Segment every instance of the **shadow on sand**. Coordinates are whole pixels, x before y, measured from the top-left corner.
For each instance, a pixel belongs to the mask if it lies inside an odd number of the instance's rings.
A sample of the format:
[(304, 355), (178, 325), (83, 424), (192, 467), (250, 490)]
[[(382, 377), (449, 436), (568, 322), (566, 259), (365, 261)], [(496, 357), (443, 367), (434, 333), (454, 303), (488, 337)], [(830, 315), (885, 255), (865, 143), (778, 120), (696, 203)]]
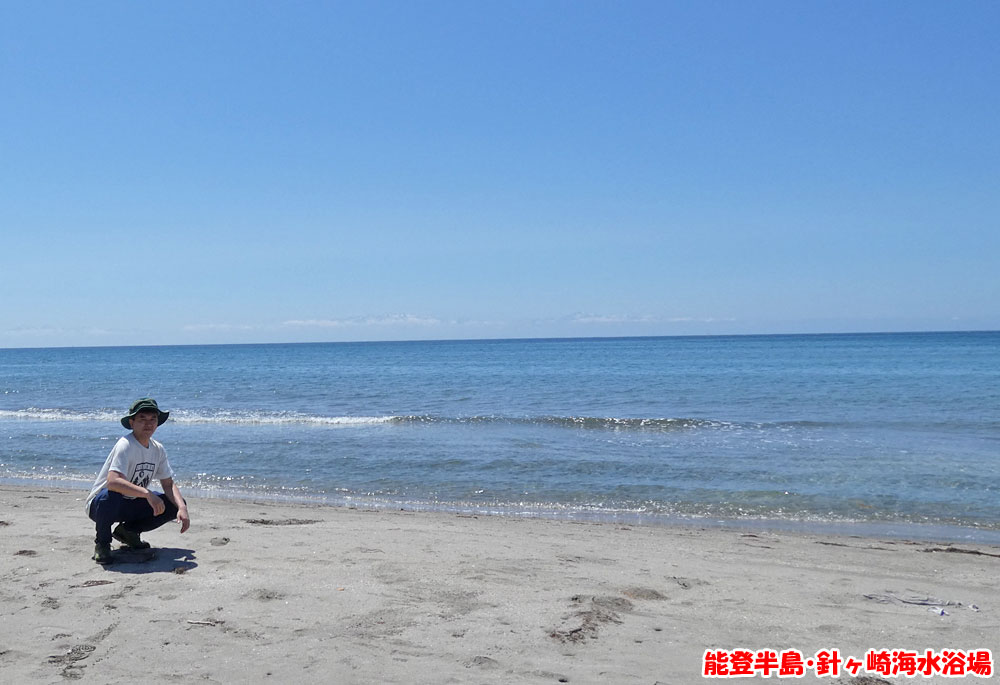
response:
[(143, 550), (132, 550), (125, 547), (112, 551), (112, 562), (103, 568), (108, 571), (131, 574), (166, 573), (184, 573), (198, 566), (195, 560), (194, 550), (189, 549), (160, 547)]

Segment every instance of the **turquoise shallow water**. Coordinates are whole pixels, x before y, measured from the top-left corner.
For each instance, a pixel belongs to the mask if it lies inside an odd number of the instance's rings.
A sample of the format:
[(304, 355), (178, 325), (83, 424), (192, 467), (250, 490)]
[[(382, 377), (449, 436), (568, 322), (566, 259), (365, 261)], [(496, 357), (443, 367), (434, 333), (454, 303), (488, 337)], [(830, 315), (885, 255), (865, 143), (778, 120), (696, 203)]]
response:
[(291, 497), (351, 504), (633, 520), (778, 521), (790, 526), (860, 526), (889, 531), (912, 525), (949, 526), (953, 537), (1000, 538), (1000, 332), (967, 333), (538, 340), (0, 350), (0, 478), (81, 487), (88, 484), (121, 430), (116, 421), (133, 398), (152, 394), (173, 416), (157, 433), (184, 487), (223, 496)]

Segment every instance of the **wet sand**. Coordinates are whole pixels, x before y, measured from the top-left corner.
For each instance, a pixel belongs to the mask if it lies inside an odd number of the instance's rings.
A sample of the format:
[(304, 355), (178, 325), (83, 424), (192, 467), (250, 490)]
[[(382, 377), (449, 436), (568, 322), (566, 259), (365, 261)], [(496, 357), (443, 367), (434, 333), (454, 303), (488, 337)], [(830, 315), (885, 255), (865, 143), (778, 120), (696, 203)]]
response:
[[(941, 650), (1000, 650), (1000, 547), (827, 535), (593, 523), (190, 498), (192, 529), (182, 536), (173, 524), (143, 536), (156, 548), (152, 560), (124, 552), (117, 563), (103, 568), (92, 561), (93, 526), (83, 513), (84, 492), (0, 485), (0, 606), (0, 668), (5, 682), (137, 682), (143, 674), (170, 682), (491, 683), (701, 683), (705, 650), (797, 650), (807, 657), (832, 648), (863, 661), (868, 649)], [(819, 678), (807, 668), (806, 677), (768, 682), (878, 683), (881, 679), (866, 672)], [(980, 678), (918, 677), (885, 682), (991, 682)], [(742, 682), (763, 681), (759, 674)]]

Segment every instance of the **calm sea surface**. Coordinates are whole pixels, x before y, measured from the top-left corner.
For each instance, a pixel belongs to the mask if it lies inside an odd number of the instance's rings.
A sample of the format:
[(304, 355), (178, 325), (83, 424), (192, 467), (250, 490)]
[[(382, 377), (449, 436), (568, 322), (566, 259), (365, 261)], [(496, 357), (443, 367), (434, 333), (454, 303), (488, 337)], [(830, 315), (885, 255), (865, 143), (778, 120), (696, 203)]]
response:
[(813, 528), (842, 525), (852, 529), (1000, 542), (1000, 332), (972, 333), (829, 335), (33, 349), (0, 349), (0, 479), (87, 488), (122, 429), (117, 422), (132, 399), (151, 394), (172, 417), (158, 432), (185, 491), (232, 497), (312, 499), (350, 505), (419, 508), (648, 522), (688, 519)]

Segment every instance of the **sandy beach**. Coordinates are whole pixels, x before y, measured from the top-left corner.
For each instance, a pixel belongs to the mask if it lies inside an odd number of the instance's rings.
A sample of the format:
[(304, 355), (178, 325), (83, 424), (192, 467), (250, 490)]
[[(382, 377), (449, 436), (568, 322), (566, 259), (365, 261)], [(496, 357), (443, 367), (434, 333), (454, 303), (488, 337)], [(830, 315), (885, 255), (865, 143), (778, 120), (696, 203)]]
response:
[[(85, 492), (0, 485), (1, 663), (4, 682), (137, 682), (144, 673), (169, 682), (490, 683), (701, 683), (705, 651), (796, 650), (807, 658), (825, 649), (864, 661), (868, 650), (961, 651), (1000, 650), (1000, 547), (690, 527), (641, 526), (190, 498), (193, 528), (182, 536), (173, 524), (145, 536), (157, 550), (153, 560), (127, 559), (105, 568), (91, 561), (93, 528), (81, 509)], [(793, 682), (882, 683), (862, 666), (856, 676), (818, 677), (812, 668)], [(953, 678), (918, 676), (884, 682), (964, 682)], [(967, 675), (966, 683), (991, 680)], [(759, 670), (747, 681), (764, 680)]]

